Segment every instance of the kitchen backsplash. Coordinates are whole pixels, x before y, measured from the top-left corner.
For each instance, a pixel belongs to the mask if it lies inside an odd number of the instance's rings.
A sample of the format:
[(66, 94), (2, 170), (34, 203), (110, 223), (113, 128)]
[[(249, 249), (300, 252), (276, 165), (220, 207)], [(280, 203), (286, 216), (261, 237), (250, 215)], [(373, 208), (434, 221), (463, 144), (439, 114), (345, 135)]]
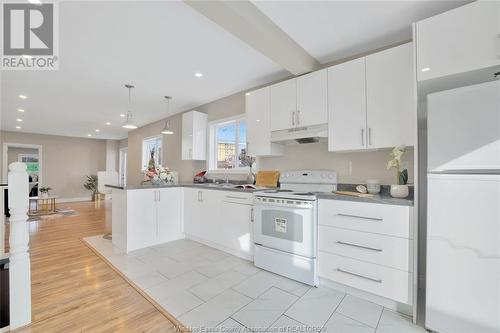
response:
[[(328, 152), (327, 147), (327, 143), (316, 143), (312, 144), (300, 144), (286, 146), (284, 155), (279, 157), (265, 157), (257, 159), (259, 170), (267, 170), (276, 169), (281, 171), (286, 170), (307, 169), (320, 170), (318, 169), (336, 170), (339, 183), (366, 183), (366, 179), (379, 179), (382, 184), (392, 184), (396, 183), (396, 173), (394, 169), (388, 170), (386, 168), (387, 161), (390, 159), (390, 150), (383, 150), (345, 153), (336, 153)], [(408, 149), (403, 158), (403, 166), (408, 168), (409, 176), (409, 183), (413, 183), (414, 175), (413, 160), (414, 149)]]

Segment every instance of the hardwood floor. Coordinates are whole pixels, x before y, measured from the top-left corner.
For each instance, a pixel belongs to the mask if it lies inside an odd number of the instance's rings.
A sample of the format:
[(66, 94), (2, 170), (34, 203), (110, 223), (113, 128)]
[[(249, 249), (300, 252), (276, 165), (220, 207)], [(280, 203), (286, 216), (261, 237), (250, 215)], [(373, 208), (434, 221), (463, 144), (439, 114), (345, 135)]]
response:
[(106, 215), (111, 213), (110, 204), (96, 208), (92, 202), (60, 204), (64, 207), (70, 207), (77, 211), (78, 216), (63, 217), (34, 222), (29, 222), (30, 232), (30, 244), (32, 279), (32, 324), (15, 332), (174, 332), (175, 328), (170, 321), (82, 242), (81, 238), (94, 235), (103, 234)]

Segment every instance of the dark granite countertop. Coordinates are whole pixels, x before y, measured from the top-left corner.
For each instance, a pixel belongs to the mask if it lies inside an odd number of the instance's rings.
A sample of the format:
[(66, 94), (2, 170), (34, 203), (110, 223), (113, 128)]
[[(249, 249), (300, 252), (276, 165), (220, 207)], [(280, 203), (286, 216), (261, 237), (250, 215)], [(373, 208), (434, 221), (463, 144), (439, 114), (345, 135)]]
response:
[(209, 190), (215, 190), (230, 191), (246, 193), (252, 193), (259, 190), (252, 189), (248, 189), (231, 187), (226, 187), (221, 185), (217, 185), (212, 183), (202, 183), (198, 184), (190, 183), (178, 183), (180, 184), (158, 185), (134, 185), (128, 186), (112, 185), (107, 184), (104, 186), (111, 188), (125, 190), (137, 190), (144, 189), (167, 188), (175, 188), (182, 187), (197, 188)]
[[(383, 204), (405, 206), (414, 206), (413, 193), (413, 187), (410, 187), (410, 194), (408, 198), (395, 198), (390, 196), (389, 191), (389, 186), (382, 185), (380, 194), (368, 197), (359, 197), (330, 193), (317, 193), (317, 197), (320, 199), (336, 200), (360, 202)], [(180, 184), (162, 185), (133, 185), (129, 186), (111, 185), (104, 185), (107, 187), (116, 189), (127, 190), (153, 189), (156, 188), (176, 188), (181, 187), (196, 188), (210, 190), (231, 191), (245, 193), (253, 193), (262, 189), (247, 189), (230, 187), (226, 187), (210, 183), (195, 184), (191, 183), (178, 183)], [(351, 191), (355, 191), (355, 185), (349, 184), (338, 184), (338, 190)]]

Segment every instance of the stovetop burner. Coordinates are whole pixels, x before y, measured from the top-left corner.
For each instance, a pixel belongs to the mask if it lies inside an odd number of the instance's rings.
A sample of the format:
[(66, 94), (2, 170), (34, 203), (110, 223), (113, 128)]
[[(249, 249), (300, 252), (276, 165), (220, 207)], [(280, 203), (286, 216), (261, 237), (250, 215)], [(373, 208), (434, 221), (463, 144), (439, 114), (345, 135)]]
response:
[(315, 195), (314, 193), (310, 192), (293, 192), (294, 195), (300, 195), (298, 196), (302, 195), (306, 195), (308, 196)]
[(276, 190), (272, 190), (264, 191), (264, 193), (280, 193), (289, 192), (293, 192), (292, 190), (282, 189), (278, 189)]

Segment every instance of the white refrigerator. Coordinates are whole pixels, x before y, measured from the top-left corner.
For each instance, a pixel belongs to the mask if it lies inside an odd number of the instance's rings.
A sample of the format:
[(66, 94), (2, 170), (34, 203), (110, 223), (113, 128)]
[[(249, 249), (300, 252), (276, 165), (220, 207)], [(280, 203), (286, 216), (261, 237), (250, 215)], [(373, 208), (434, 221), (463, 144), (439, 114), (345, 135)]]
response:
[(431, 94), (427, 97), (428, 122), (428, 180), (427, 203), (427, 237), (426, 314), (425, 327), (433, 331), (447, 333), (500, 333), (500, 80)]

